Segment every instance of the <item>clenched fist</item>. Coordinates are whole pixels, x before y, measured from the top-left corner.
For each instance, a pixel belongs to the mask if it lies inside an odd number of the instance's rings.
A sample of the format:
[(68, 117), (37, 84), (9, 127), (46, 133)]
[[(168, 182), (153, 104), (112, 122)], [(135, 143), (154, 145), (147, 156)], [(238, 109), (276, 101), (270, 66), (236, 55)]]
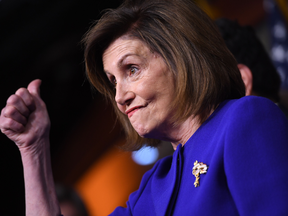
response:
[(12, 95), (8, 98), (6, 106), (2, 110), (0, 118), (0, 127), (2, 132), (18, 146), (20, 150), (24, 148), (34, 151), (41, 148), (40, 143), (45, 140), (49, 140), (50, 121), (46, 107), (40, 96), (40, 90), (41, 80), (34, 80), (29, 84), (27, 88), (21, 88), (17, 90), (15, 94)]

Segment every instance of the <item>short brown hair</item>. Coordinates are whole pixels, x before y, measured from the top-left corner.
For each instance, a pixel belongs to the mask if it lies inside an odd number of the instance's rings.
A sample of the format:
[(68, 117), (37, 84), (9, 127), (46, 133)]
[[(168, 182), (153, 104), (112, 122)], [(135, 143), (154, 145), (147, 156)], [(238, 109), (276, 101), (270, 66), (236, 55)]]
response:
[(127, 145), (131, 149), (138, 149), (145, 143), (151, 145), (155, 145), (155, 140), (141, 138), (135, 131), (130, 123), (128, 118), (118, 110), (116, 103), (114, 99), (115, 93), (108, 79), (103, 71), (102, 54), (115, 39), (125, 34), (139, 39), (145, 43), (152, 51), (160, 54), (174, 75), (176, 86), (175, 92), (176, 92), (175, 102), (171, 105), (177, 108), (174, 119), (180, 122), (192, 115), (199, 117), (200, 124), (206, 120), (213, 109), (221, 102), (227, 99), (239, 98), (245, 95), (245, 88), (239, 71), (237, 67), (237, 62), (227, 48), (212, 20), (190, 0), (127, 0), (119, 8), (107, 11), (97, 23), (87, 34), (84, 40), (86, 46), (85, 53), (86, 68), (88, 78), (92, 85), (101, 93), (110, 99), (114, 105), (117, 115), (122, 123), (127, 135)]

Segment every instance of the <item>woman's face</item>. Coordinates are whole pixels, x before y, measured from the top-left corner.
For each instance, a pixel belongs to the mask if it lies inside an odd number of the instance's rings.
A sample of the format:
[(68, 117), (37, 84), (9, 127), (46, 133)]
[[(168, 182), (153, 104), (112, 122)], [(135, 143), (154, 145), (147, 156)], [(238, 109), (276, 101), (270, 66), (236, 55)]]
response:
[(168, 68), (163, 59), (158, 53), (153, 52), (140, 40), (126, 36), (122, 36), (114, 41), (105, 51), (103, 55), (103, 60), (104, 70), (108, 78), (113, 85), (115, 85), (116, 93), (115, 100), (120, 111), (127, 115), (132, 125), (139, 135), (143, 137), (160, 139), (165, 136), (165, 134), (172, 125), (171, 119), (173, 111), (171, 107), (172, 102), (174, 99), (174, 81), (172, 72)]

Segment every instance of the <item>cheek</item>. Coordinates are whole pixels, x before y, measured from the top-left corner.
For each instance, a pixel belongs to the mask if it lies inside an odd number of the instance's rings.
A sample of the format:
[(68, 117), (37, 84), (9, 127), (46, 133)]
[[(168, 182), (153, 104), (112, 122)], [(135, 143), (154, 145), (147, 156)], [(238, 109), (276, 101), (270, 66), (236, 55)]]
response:
[(139, 83), (138, 84), (135, 89), (135, 93), (143, 99), (150, 101), (151, 100), (156, 96), (158, 91), (159, 93), (159, 81), (157, 80), (157, 76), (156, 78), (150, 77), (144, 77), (146, 78), (143, 82)]
[(146, 87), (148, 86), (144, 84), (146, 83), (143, 83), (139, 85), (138, 84), (137, 89), (135, 89), (136, 94), (141, 98), (147, 100), (149, 100), (151, 96), (152, 91), (151, 90), (151, 85), (150, 88)]
[(117, 103), (117, 106), (120, 111), (125, 114), (125, 106), (123, 106)]

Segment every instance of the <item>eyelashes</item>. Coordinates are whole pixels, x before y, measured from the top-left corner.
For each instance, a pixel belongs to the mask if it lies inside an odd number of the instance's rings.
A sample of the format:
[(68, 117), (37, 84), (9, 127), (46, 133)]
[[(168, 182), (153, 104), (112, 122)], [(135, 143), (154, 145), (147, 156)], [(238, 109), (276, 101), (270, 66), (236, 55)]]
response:
[[(134, 75), (138, 74), (139, 70), (139, 68), (132, 65), (127, 65), (126, 72), (125, 72), (128, 76), (129, 77), (133, 76)], [(109, 81), (114, 89), (117, 85), (117, 82), (116, 77), (111, 74), (109, 75), (111, 76), (108, 76)]]
[(107, 77), (109, 81), (110, 86), (114, 88), (115, 88), (117, 84), (117, 80), (116, 79), (113, 75), (108, 75), (107, 73)]
[(115, 88), (117, 85), (117, 81), (115, 77), (113, 76), (114, 77), (110, 79), (110, 81), (111, 85)]
[(129, 69), (129, 76), (133, 75), (138, 72), (138, 68), (137, 68), (133, 66), (132, 65)]

